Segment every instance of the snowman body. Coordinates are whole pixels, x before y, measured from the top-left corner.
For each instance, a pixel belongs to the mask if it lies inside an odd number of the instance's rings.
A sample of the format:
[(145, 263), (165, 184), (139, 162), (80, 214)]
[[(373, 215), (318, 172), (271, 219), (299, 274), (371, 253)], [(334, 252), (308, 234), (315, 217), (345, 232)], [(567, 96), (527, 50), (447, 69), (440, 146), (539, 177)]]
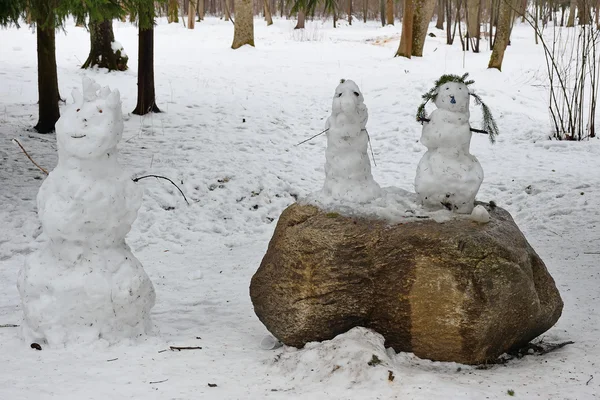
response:
[(368, 118), (368, 111), (362, 94), (356, 84), (350, 80), (344, 80), (336, 89), (333, 100), (332, 113), (326, 122), (327, 136), (327, 142), (325, 172), (325, 182), (322, 191), (323, 195), (334, 200), (341, 200), (356, 203), (366, 203), (373, 200), (381, 195), (381, 189), (371, 174), (371, 166), (368, 154), (368, 146), (369, 140), (366, 125)]
[(22, 331), (25, 339), (58, 347), (74, 343), (86, 343), (101, 339), (111, 343), (145, 334), (150, 328), (150, 311), (155, 301), (154, 287), (142, 266), (125, 242), (125, 238), (137, 216), (142, 199), (142, 192), (118, 162), (117, 144), (122, 137), (123, 125), (119, 92), (101, 88), (92, 81), (84, 78), (84, 95), (74, 92), (75, 104), (65, 109), (56, 125), (59, 162), (43, 183), (37, 197), (38, 213), (44, 233), (49, 239), (41, 249), (28, 257), (18, 275), (18, 286), (24, 313)]
[(437, 109), (430, 115), (430, 121), (425, 123), (422, 130), (421, 143), (426, 146), (427, 150), (418, 165), (415, 181), (415, 189), (420, 203), (428, 208), (435, 209), (446, 208), (458, 213), (471, 213), (474, 207), (474, 201), (484, 177), (482, 168), (476, 157), (469, 153), (471, 134), (469, 120), (469, 91), (466, 84), (456, 82), (449, 82), (439, 86), (435, 102)]

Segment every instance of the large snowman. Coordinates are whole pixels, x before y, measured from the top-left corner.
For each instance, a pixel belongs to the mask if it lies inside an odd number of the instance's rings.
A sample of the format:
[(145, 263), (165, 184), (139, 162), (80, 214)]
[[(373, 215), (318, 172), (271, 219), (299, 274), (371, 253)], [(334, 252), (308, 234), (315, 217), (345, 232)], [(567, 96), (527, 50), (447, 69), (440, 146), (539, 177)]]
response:
[[(431, 115), (429, 119), (420, 117), (424, 123), (420, 142), (428, 148), (418, 165), (415, 182), (416, 193), (421, 204), (431, 209), (446, 208), (455, 212), (465, 214), (473, 211), (476, 196), (484, 177), (483, 169), (477, 159), (469, 151), (472, 133), (469, 121), (470, 116), (469, 107), (471, 93), (468, 86), (473, 81), (465, 81), (466, 75), (459, 77), (452, 75), (446, 75), (436, 83), (436, 87), (423, 97), (428, 100), (432, 98), (437, 108)], [(486, 106), (476, 95), (477, 102), (484, 106), (484, 119), (489, 130), (488, 134), (493, 141), (497, 128)], [(424, 103), (419, 110), (424, 113)]]
[(156, 301), (152, 282), (124, 240), (136, 218), (142, 199), (142, 192), (119, 163), (117, 145), (123, 135), (123, 122), (119, 91), (102, 88), (90, 79), (83, 78), (83, 94), (73, 91), (74, 104), (65, 109), (56, 125), (59, 160), (58, 164), (41, 186), (37, 198), (38, 212), (44, 232), (49, 239), (41, 249), (28, 257), (18, 276), (18, 284), (24, 315), (22, 327), (25, 339), (55, 347), (75, 343), (87, 343), (100, 339), (113, 343), (124, 338), (132, 338), (145, 333), (150, 329), (150, 310)]
[(355, 203), (366, 203), (375, 199), (381, 195), (381, 188), (372, 177), (370, 160), (368, 154), (369, 137), (366, 128), (368, 113), (363, 96), (356, 83), (351, 80), (341, 80), (335, 91), (332, 104), (332, 112), (326, 123), (327, 144), (325, 170), (326, 177), (322, 193), (325, 197), (336, 201), (340, 200)]

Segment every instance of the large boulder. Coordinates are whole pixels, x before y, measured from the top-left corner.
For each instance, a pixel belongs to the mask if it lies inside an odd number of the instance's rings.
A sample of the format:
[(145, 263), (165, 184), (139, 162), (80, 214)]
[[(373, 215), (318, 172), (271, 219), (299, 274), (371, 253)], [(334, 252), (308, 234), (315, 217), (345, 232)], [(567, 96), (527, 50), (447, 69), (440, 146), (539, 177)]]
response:
[(286, 345), (302, 348), (307, 342), (327, 340), (356, 326), (371, 328), (386, 337), (386, 345), (398, 351), (414, 352), (417, 356), (434, 360), (476, 364), (492, 360), (508, 350), (523, 345), (552, 327), (561, 315), (563, 304), (557, 289), (543, 262), (528, 243), (506, 210), (485, 205), (492, 219), (488, 224), (479, 224), (464, 217), (441, 223), (425, 219), (399, 224), (378, 220), (347, 217), (323, 211), (313, 206), (294, 204), (283, 211), (262, 263), (252, 279), (250, 293), (256, 314), (272, 334)]

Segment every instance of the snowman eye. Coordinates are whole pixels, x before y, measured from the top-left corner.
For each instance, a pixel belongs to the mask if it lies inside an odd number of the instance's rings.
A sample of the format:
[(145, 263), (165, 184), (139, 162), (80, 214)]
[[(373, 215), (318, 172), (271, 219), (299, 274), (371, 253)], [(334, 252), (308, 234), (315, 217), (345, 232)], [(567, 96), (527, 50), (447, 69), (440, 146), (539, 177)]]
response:
[(77, 112), (79, 112), (80, 111), (79, 107), (76, 111)]
[(447, 90), (449, 90), (448, 86), (446, 89)]
[(355, 96), (359, 97), (359, 93), (355, 91), (354, 94)]
[(337, 96), (337, 97), (341, 97), (342, 95), (342, 93), (338, 93)]

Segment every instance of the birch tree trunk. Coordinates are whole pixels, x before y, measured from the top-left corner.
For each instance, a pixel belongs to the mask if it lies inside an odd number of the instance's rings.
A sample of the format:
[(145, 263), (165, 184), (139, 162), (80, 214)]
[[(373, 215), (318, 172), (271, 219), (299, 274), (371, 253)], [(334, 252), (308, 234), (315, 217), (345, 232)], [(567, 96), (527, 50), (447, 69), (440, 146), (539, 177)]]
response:
[(233, 50), (246, 45), (254, 46), (253, 17), (253, 0), (235, 0), (235, 12), (234, 35), (232, 46)]

